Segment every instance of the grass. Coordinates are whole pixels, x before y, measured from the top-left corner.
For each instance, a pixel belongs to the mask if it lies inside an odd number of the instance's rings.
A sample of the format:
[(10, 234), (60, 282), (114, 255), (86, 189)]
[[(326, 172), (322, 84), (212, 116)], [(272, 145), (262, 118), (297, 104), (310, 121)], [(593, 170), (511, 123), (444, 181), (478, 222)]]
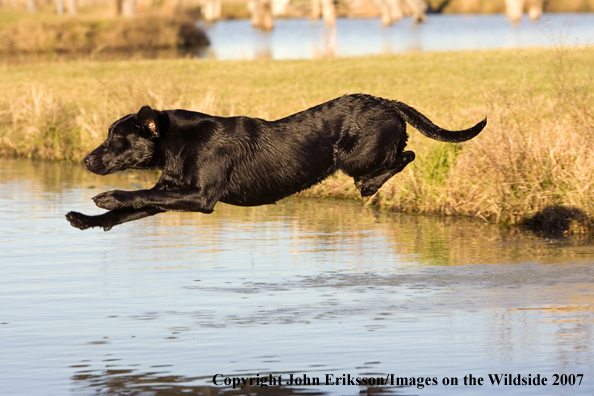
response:
[[(270, 119), (279, 118), (346, 93), (364, 92), (400, 100), (414, 106), (444, 128), (459, 129), (472, 125), (488, 114), (489, 122), (485, 131), (472, 141), (456, 145), (431, 141), (412, 130), (408, 148), (416, 152), (418, 158), (368, 202), (386, 210), (471, 216), (497, 223), (517, 224), (550, 206), (572, 206), (590, 216), (594, 214), (593, 187), (594, 157), (589, 153), (594, 145), (594, 81), (594, 50), (587, 48), (562, 48), (412, 54), (348, 59), (328, 59), (308, 61), (232, 61), (158, 60), (102, 62), (83, 61), (0, 66), (0, 154), (10, 156), (77, 161), (102, 141), (110, 123), (148, 103), (155, 108), (186, 108), (224, 116), (241, 114)], [(305, 192), (309, 196), (359, 198), (351, 178), (338, 174)]]
[(92, 13), (84, 13), (78, 16), (58, 16), (48, 11), (31, 14), (16, 10), (3, 10), (0, 14), (0, 54), (9, 55), (23, 54), (82, 53), (86, 54), (107, 51), (121, 50), (132, 51), (177, 48), (193, 45), (204, 46), (208, 41), (204, 33), (197, 28), (193, 19), (187, 15), (163, 16), (156, 12), (147, 12), (135, 18), (117, 17)]
[[(444, 8), (443, 12), (448, 13), (501, 13), (505, 12), (505, 0), (457, 0), (451, 2)], [(545, 12), (590, 12), (594, 11), (594, 0), (549, 0), (545, 2)], [(444, 1), (442, 0), (429, 0), (429, 3), (436, 8)]]

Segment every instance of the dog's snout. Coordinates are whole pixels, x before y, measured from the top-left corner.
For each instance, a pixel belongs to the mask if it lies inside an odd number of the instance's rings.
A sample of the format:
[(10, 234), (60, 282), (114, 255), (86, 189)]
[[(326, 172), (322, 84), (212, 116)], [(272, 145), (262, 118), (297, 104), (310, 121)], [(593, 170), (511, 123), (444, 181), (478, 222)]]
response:
[(88, 170), (94, 173), (102, 175), (109, 173), (109, 169), (104, 163), (100, 155), (93, 152), (86, 156), (82, 161), (86, 166)]
[(83, 159), (83, 163), (86, 165), (87, 169), (91, 171), (91, 172), (98, 173), (100, 167), (101, 167), (98, 162), (99, 162), (96, 156), (89, 154)]

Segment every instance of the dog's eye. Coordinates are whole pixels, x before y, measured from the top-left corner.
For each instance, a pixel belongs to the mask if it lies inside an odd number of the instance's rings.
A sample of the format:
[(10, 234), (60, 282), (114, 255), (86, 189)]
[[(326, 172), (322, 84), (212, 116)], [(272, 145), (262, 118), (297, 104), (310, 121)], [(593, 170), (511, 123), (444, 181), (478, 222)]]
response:
[(121, 138), (124, 137), (120, 134), (115, 134), (114, 137), (117, 138)]

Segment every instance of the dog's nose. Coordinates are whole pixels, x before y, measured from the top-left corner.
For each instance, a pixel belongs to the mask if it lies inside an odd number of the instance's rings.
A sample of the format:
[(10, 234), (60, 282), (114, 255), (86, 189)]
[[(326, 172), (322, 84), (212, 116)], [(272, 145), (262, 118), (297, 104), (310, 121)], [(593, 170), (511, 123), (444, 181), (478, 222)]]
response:
[(87, 167), (91, 165), (92, 160), (90, 156), (91, 155), (87, 155), (83, 160), (83, 162)]

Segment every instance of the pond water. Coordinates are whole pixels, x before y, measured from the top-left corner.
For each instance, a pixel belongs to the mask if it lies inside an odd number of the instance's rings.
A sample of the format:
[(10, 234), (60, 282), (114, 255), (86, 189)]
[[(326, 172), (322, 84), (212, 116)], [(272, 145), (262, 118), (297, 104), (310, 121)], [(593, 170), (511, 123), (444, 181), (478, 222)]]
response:
[(546, 14), (539, 20), (534, 22), (525, 17), (520, 24), (512, 24), (503, 14), (483, 15), (430, 15), (426, 23), (415, 25), (410, 17), (388, 27), (383, 27), (379, 18), (369, 18), (337, 19), (334, 32), (322, 23), (308, 19), (275, 19), (275, 27), (269, 34), (253, 29), (249, 20), (220, 21), (205, 27), (212, 44), (202, 56), (218, 59), (249, 59), (260, 58), (283, 59), (304, 59), (334, 56), (343, 57), (398, 53), (414, 51), (440, 51), (486, 49), (561, 45), (594, 45), (594, 14)]
[[(106, 189), (149, 187), (155, 175), (127, 173), (101, 177), (92, 175), (79, 165), (0, 159), (0, 226), (2, 230), (0, 292), (0, 388), (5, 395), (179, 395), (184, 394), (327, 395), (384, 394), (409, 395), (590, 395), (594, 394), (594, 246), (586, 239), (551, 240), (515, 230), (462, 219), (382, 214), (353, 201), (290, 198), (269, 206), (246, 209), (219, 204), (213, 214), (168, 213), (121, 225), (108, 232), (97, 229), (82, 231), (70, 227), (63, 215), (71, 210), (100, 214), (89, 198)], [(283, 376), (282, 386), (265, 387), (254, 385), (235, 391), (229, 386), (212, 383), (218, 373), (230, 378)], [(489, 374), (504, 374), (549, 380), (545, 386), (490, 385)], [(392, 378), (407, 378), (410, 386), (360, 386), (349, 384), (349, 377)], [(320, 379), (320, 385), (286, 385), (290, 375)], [(483, 377), (484, 385), (464, 386), (464, 376)], [(333, 383), (345, 377), (347, 385), (325, 385), (327, 374)], [(573, 375), (584, 374), (580, 384), (568, 385)], [(563, 374), (565, 386), (553, 384), (554, 376)]]

